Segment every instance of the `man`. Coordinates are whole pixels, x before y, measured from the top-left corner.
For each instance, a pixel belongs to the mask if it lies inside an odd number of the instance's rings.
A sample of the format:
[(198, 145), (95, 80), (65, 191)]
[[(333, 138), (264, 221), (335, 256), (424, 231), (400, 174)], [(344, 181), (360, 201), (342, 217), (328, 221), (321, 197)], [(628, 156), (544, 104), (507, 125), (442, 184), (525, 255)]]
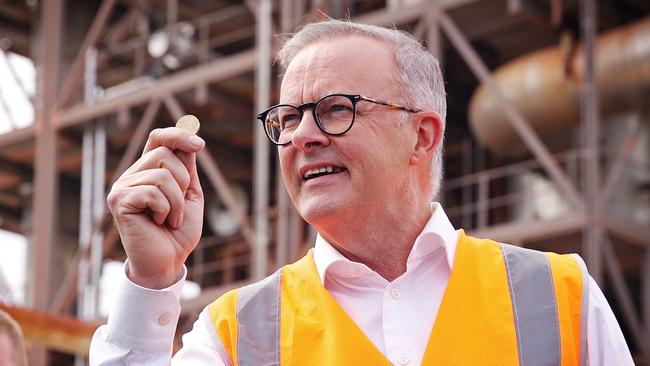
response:
[[(281, 88), (281, 103), (259, 114), (270, 140), (277, 145), (284, 182), (298, 213), (319, 232), (314, 249), (306, 257), (258, 283), (226, 294), (204, 310), (171, 363), (191, 365), (389, 365), (447, 364), (538, 365), (633, 365), (618, 324), (601, 292), (587, 274), (580, 257), (546, 254), (473, 238), (453, 229), (440, 204), (429, 204), (439, 188), (446, 103), (442, 78), (437, 61), (414, 38), (395, 30), (332, 20), (308, 25), (290, 39), (279, 53), (280, 64), (286, 69)], [(140, 158), (113, 186), (108, 200), (128, 256), (127, 275), (118, 306), (95, 335), (91, 349), (91, 364), (168, 364), (176, 321), (179, 313), (178, 296), (185, 275), (184, 262), (199, 240), (203, 211), (203, 198), (196, 171), (195, 154), (203, 148), (203, 141), (178, 128), (153, 131)]]
[(0, 366), (27, 366), (27, 361), (22, 332), (20, 327), (13, 318), (12, 318), (4, 311), (0, 310)]

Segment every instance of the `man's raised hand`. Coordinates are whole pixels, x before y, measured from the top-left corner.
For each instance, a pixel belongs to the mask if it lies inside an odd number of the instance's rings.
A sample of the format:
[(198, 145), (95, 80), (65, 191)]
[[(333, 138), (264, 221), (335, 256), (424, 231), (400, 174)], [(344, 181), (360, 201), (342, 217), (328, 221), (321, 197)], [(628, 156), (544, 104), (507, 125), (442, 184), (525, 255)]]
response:
[(118, 227), (121, 239), (129, 260), (128, 274), (130, 279), (143, 287), (160, 289), (169, 286), (178, 280), (184, 263), (187, 257), (199, 242), (202, 230), (204, 199), (197, 172), (196, 154), (203, 149), (205, 142), (197, 136), (181, 128), (172, 127), (153, 130), (150, 134), (142, 155), (113, 185), (107, 199), (108, 206)]

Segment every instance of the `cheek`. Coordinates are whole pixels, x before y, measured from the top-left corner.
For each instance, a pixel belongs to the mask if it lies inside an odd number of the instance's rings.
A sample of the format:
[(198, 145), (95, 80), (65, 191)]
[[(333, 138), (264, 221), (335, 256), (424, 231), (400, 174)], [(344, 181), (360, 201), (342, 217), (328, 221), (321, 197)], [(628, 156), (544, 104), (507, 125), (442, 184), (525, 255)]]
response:
[(282, 151), (287, 148), (285, 148), (281, 148), (278, 151), (278, 155), (279, 159), (280, 167), (285, 184), (289, 190), (289, 187), (293, 179), (295, 179), (295, 174), (291, 173), (295, 171), (294, 166), (294, 160), (292, 156), (289, 151)]

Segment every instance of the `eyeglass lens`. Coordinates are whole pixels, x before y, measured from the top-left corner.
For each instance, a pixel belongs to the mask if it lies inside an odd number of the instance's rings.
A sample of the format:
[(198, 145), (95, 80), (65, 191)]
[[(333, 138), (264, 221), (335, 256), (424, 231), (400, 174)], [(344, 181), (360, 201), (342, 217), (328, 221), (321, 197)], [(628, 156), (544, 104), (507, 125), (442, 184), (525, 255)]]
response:
[[(316, 122), (319, 128), (324, 132), (333, 135), (342, 134), (348, 130), (354, 119), (354, 105), (351, 99), (345, 96), (335, 95), (330, 95), (318, 101), (315, 107)], [(300, 123), (302, 118), (302, 113), (297, 107), (285, 105), (281, 105), (272, 109), (267, 113), (264, 124), (267, 134), (271, 140), (279, 144), (285, 144), (291, 142), (294, 132)]]

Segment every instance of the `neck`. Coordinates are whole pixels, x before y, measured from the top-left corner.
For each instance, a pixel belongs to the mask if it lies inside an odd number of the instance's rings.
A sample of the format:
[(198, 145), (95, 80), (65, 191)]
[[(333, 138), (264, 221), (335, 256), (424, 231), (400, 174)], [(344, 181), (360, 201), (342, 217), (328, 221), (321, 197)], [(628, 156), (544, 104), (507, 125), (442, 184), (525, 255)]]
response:
[(431, 212), (428, 201), (414, 205), (406, 210), (384, 210), (381, 215), (363, 217), (363, 222), (356, 223), (346, 220), (339, 220), (344, 223), (341, 228), (330, 228), (320, 231), (321, 235), (335, 248), (349, 260), (365, 264), (374, 271), (390, 282), (402, 275), (406, 270), (407, 260), (416, 239), (430, 218)]

